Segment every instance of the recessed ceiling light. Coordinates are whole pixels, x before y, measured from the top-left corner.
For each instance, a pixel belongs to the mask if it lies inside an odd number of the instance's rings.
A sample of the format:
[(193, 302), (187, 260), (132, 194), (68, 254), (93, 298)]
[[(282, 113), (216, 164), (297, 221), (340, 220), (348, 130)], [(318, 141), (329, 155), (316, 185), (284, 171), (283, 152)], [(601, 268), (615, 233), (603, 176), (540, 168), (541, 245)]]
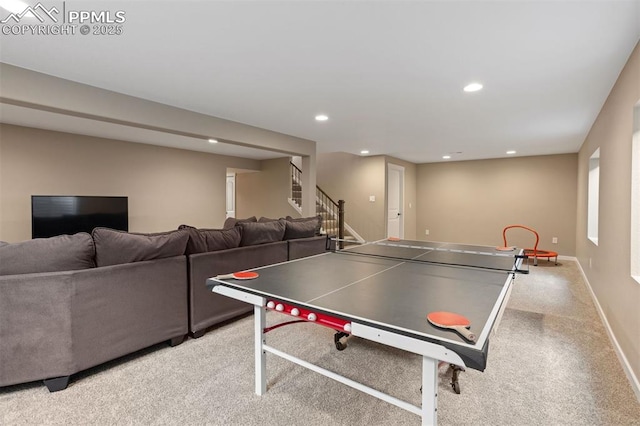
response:
[(366, 155), (364, 154), (369, 154), (370, 151), (368, 150), (362, 150), (361, 149), (360, 154)]
[(483, 87), (483, 85), (479, 83), (475, 82), (473, 82), (464, 87), (463, 91), (464, 90), (466, 92), (475, 92), (481, 90)]
[(211, 138), (207, 140), (209, 141), (207, 142), (214, 144), (218, 143), (218, 140)]
[(316, 121), (326, 121), (330, 118), (326, 115), (322, 114), (318, 115), (316, 115), (315, 118)]
[(445, 159), (449, 159), (452, 157), (449, 155), (445, 155), (441, 158)]
[(511, 151), (507, 151), (506, 154), (511, 155), (516, 154), (516, 151), (514, 150), (509, 150)]

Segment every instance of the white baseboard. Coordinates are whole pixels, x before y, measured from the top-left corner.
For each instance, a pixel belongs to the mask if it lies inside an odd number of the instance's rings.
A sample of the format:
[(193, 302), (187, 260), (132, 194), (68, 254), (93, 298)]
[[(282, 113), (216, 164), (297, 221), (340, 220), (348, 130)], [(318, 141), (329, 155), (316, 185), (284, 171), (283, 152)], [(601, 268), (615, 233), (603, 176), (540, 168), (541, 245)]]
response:
[(365, 242), (365, 241), (352, 227), (345, 223), (344, 225), (346, 230), (359, 242)]
[(640, 402), (640, 382), (638, 378), (634, 373), (625, 355), (619, 345), (612, 331), (605, 315), (598, 300), (580, 263), (575, 257), (560, 257), (568, 260), (572, 260), (576, 262), (589, 292), (611, 342), (618, 359), (621, 364), (635, 394), (637, 400)]
[(300, 206), (294, 201), (293, 200), (292, 198), (288, 198), (288, 203), (300, 214), (302, 214), (302, 210)]

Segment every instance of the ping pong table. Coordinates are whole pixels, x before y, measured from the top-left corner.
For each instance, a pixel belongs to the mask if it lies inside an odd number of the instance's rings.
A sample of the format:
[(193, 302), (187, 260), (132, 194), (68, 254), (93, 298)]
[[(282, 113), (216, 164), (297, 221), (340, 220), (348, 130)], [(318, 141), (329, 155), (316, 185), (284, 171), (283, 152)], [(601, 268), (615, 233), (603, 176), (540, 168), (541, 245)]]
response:
[[(254, 269), (260, 276), (251, 280), (209, 278), (206, 284), (211, 291), (254, 305), (255, 355), (255, 391), (259, 396), (266, 392), (266, 352), (274, 354), (421, 416), (423, 425), (435, 425), (437, 421), (438, 365), (442, 362), (483, 371), (486, 367), (490, 334), (496, 329), (506, 305), (516, 273), (522, 272), (523, 251), (515, 248), (511, 251), (501, 251), (494, 247), (435, 242), (401, 240), (397, 241), (381, 240), (291, 261)], [(292, 322), (313, 322), (332, 328), (336, 331), (422, 355), (422, 391), (420, 407), (414, 405), (269, 346), (266, 340), (266, 310), (271, 310), (294, 317)], [(426, 317), (432, 311), (451, 311), (467, 317), (477, 338), (472, 342), (454, 331), (438, 328), (429, 323)]]

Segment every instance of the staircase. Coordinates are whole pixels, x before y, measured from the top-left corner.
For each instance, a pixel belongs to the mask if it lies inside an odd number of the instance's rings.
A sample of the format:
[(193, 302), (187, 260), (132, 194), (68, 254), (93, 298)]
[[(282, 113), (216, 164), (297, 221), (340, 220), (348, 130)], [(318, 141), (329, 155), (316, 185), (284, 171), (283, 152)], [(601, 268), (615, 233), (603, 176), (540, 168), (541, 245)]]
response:
[[(364, 241), (348, 224), (344, 223), (344, 201), (340, 199), (337, 203), (323, 191), (320, 187), (316, 186), (316, 214), (322, 217), (322, 230), (325, 234), (346, 240)], [(290, 162), (292, 188), (291, 191), (290, 203), (298, 212), (302, 212), (301, 207), (302, 203), (301, 170), (294, 164)]]

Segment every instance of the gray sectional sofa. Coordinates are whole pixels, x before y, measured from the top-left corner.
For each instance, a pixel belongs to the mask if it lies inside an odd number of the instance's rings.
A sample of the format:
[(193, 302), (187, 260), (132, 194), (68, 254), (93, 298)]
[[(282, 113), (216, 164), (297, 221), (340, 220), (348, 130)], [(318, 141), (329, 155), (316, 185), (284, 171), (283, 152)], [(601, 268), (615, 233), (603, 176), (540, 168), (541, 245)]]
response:
[(199, 338), (209, 327), (251, 311), (251, 306), (206, 291), (205, 280), (211, 276), (268, 265), (323, 252), (327, 247), (327, 237), (318, 235), (319, 218), (269, 220), (252, 218), (244, 221), (229, 221), (223, 230), (201, 229), (183, 225), (178, 230), (154, 234), (137, 234), (96, 227), (91, 235), (84, 233), (32, 240), (14, 244), (0, 243), (0, 387), (40, 380), (52, 391), (65, 389), (72, 374), (164, 341), (174, 345), (180, 344), (189, 332)]

